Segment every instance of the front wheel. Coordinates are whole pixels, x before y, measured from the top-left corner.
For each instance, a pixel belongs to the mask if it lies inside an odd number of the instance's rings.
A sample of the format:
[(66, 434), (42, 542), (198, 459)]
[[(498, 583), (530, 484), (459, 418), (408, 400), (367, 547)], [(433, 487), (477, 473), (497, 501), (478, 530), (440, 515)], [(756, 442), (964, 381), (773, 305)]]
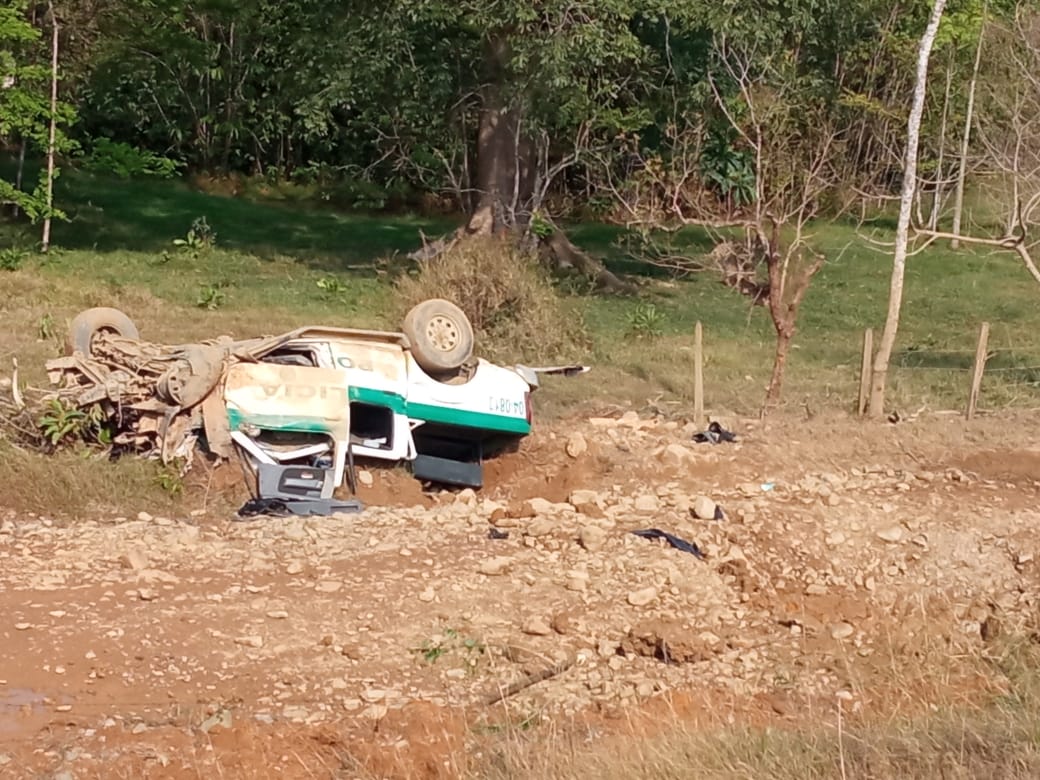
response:
[(419, 366), (431, 374), (441, 374), (457, 370), (473, 355), (474, 337), (472, 326), (467, 316), (458, 306), (444, 299), (429, 299), (414, 306), (405, 317), (402, 329), (410, 343), (412, 354)]

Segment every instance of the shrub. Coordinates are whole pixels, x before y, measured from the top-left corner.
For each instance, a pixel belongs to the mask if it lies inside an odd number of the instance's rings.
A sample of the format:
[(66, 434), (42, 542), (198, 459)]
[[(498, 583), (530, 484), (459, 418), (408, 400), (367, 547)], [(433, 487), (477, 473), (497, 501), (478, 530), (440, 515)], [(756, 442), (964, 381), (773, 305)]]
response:
[(9, 247), (0, 250), (0, 270), (11, 271), (16, 271), (20, 269), (28, 257), (28, 251), (17, 247)]
[(84, 159), (83, 165), (89, 171), (112, 174), (125, 179), (142, 176), (149, 176), (161, 178), (172, 178), (184, 164), (167, 157), (156, 154), (147, 150), (142, 150), (122, 142), (115, 142), (105, 138), (96, 138), (90, 153)]
[(587, 338), (582, 318), (557, 293), (547, 272), (534, 255), (522, 252), (508, 239), (474, 237), (461, 240), (434, 258), (423, 262), (416, 271), (402, 276), (396, 281), (394, 298), (398, 322), (413, 305), (429, 298), (444, 298), (458, 304), (471, 320), (477, 340), (477, 350), (480, 355), (496, 361), (562, 361), (587, 349)]

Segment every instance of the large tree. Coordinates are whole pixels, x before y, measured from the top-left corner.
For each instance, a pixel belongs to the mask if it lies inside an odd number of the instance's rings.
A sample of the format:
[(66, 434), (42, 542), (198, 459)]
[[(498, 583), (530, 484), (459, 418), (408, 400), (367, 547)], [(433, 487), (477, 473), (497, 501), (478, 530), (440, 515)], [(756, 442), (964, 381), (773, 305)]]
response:
[(931, 15), (919, 42), (914, 94), (907, 122), (907, 135), (902, 176), (903, 180), (893, 258), (893, 267), (887, 317), (878, 351), (874, 358), (869, 410), (872, 417), (880, 417), (884, 410), (888, 367), (898, 330), (902, 303), (904, 275), (908, 249), (909, 229), (917, 183), (918, 154), (921, 120), (927, 91), (929, 60), (947, 0), (934, 0)]
[(471, 109), (476, 117), (470, 138), (473, 173), (470, 185), (474, 193), (468, 227), (469, 232), (490, 232), (527, 226), (554, 179), (579, 160), (589, 145), (646, 123), (638, 98), (652, 69), (647, 68), (651, 54), (635, 32), (637, 21), (655, 10), (655, 3), (644, 0), (606, 0), (587, 6), (563, 0), (464, 0), (450, 3), (439, 0), (406, 0), (398, 5), (406, 18), (418, 21), (417, 34), (430, 29), (463, 46), (470, 69), (459, 69), (455, 102)]
[(26, 153), (45, 157), (50, 150), (68, 149), (68, 139), (63, 131), (74, 119), (72, 106), (57, 100), (54, 66), (51, 50), (57, 43), (50, 33), (44, 45), (41, 28), (49, 27), (48, 33), (57, 29), (49, 26), (54, 17), (26, 0), (12, 0), (0, 10), (0, 146), (17, 147), (19, 159), (13, 182), (0, 177), (0, 204), (11, 205), (16, 212), (23, 212), (34, 220), (60, 216), (61, 212), (54, 208), (48, 193), (57, 170), (52, 166), (41, 175), (31, 190), (23, 187), (22, 168)]

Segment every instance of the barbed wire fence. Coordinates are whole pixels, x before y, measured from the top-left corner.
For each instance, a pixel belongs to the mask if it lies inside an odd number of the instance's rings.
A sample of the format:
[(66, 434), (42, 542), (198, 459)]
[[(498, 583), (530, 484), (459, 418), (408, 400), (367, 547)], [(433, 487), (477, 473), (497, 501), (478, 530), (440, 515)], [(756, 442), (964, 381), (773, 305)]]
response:
[[(912, 375), (937, 376), (944, 386), (963, 388), (964, 414), (970, 420), (978, 411), (1030, 405), (1040, 408), (1040, 353), (1011, 346), (991, 347), (989, 343), (990, 323), (982, 322), (974, 349), (921, 346), (910, 346), (893, 355), (890, 372), (898, 376), (902, 372)], [(871, 378), (873, 354), (873, 332), (869, 329), (864, 333), (859, 396), (859, 412), (864, 414)]]

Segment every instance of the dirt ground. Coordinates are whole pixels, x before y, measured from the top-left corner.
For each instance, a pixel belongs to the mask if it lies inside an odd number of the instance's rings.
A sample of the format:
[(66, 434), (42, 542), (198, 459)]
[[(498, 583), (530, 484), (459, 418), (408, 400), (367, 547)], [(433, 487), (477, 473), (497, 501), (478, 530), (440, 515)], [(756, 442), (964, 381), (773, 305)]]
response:
[[(677, 719), (702, 724), (799, 722), (829, 710), (838, 699), (848, 714), (911, 710), (923, 692), (889, 685), (893, 663), (911, 663), (922, 648), (939, 646), (951, 657), (974, 652), (1034, 619), (1040, 597), (1040, 418), (1027, 415), (978, 419), (936, 415), (893, 426), (842, 419), (726, 421), (741, 437), (736, 444), (693, 444), (690, 424), (628, 415), (577, 419), (538, 430), (517, 452), (488, 464), (484, 491), (426, 493), (401, 469), (365, 471), (361, 515), (234, 522), (227, 516), (106, 516), (78, 523), (0, 511), (0, 776), (62, 778), (332, 777), (445, 778), (478, 772), (512, 732), (546, 729), (588, 741), (650, 730)], [(703, 557), (630, 532), (655, 528), (696, 544)]]

